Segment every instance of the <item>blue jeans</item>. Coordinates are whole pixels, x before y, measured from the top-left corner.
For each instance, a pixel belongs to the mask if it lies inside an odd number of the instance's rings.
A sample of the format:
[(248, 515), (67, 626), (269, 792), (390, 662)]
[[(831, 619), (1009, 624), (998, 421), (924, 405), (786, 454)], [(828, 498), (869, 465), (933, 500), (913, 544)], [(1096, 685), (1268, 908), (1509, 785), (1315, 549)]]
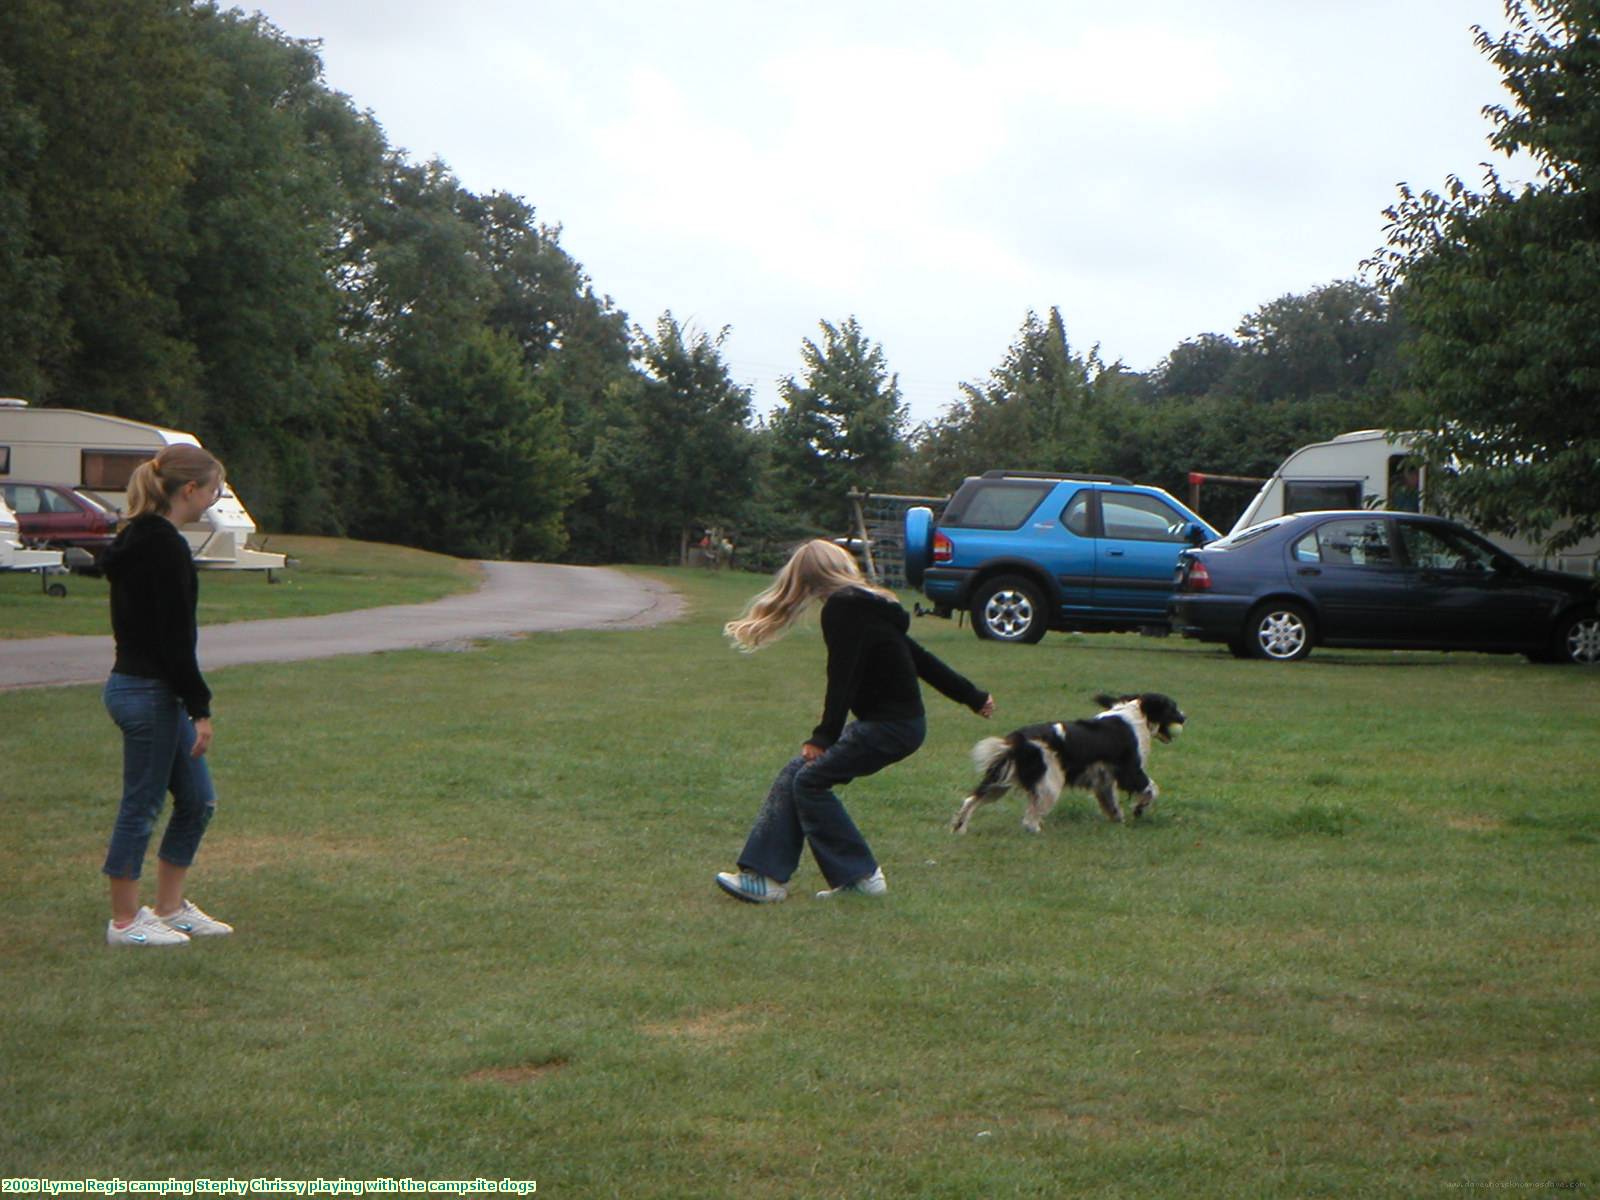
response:
[(785, 883), (791, 878), (808, 843), (829, 887), (842, 887), (871, 876), (879, 866), (867, 844), (832, 788), (856, 778), (870, 775), (912, 754), (923, 742), (926, 730), (924, 717), (903, 720), (851, 722), (834, 745), (812, 763), (797, 756), (781, 770), (759, 812), (738, 861), (739, 867)]
[(116, 879), (139, 879), (150, 836), (169, 790), (175, 803), (158, 852), (160, 859), (176, 867), (190, 867), (215, 807), (215, 795), (206, 761), (190, 757), (196, 736), (194, 726), (179, 697), (162, 680), (111, 673), (104, 690), (104, 706), (123, 733), (123, 793), (103, 872)]

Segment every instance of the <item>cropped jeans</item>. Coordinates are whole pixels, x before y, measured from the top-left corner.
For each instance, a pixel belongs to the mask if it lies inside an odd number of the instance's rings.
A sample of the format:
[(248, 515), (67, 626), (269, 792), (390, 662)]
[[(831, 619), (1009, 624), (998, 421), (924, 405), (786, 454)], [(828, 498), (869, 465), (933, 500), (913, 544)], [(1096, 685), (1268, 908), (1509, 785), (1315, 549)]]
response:
[(759, 811), (737, 865), (743, 870), (756, 872), (781, 882), (788, 882), (798, 866), (804, 847), (808, 844), (829, 887), (846, 886), (871, 876), (878, 868), (877, 861), (843, 805), (832, 789), (853, 779), (869, 775), (909, 756), (923, 743), (926, 731), (925, 717), (911, 719), (851, 722), (836, 743), (811, 763), (798, 755), (780, 771)]
[(139, 879), (149, 839), (168, 792), (173, 796), (173, 812), (160, 843), (158, 858), (176, 867), (190, 867), (215, 807), (215, 794), (206, 760), (190, 757), (196, 737), (194, 724), (176, 693), (163, 680), (111, 673), (104, 690), (104, 704), (123, 735), (123, 793), (103, 872), (116, 879)]

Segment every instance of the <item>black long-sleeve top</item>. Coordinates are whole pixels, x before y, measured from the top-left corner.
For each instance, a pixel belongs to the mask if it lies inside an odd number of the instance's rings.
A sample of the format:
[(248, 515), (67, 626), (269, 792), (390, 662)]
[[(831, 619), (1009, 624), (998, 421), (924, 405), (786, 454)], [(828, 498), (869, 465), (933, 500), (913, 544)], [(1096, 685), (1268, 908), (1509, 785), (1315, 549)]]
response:
[(129, 522), (102, 555), (99, 562), (110, 583), (111, 618), (116, 649), (114, 672), (139, 677), (160, 679), (173, 689), (193, 718), (209, 717), (211, 692), (201, 674), (196, 657), (198, 575), (188, 543), (174, 525), (164, 517), (148, 513)]
[(846, 588), (831, 595), (822, 606), (821, 625), (828, 652), (826, 696), (822, 718), (808, 741), (825, 749), (840, 737), (848, 711), (863, 720), (911, 719), (924, 714), (918, 679), (923, 679), (949, 698), (976, 711), (986, 703), (987, 694), (907, 636), (911, 617), (899, 603), (861, 588)]

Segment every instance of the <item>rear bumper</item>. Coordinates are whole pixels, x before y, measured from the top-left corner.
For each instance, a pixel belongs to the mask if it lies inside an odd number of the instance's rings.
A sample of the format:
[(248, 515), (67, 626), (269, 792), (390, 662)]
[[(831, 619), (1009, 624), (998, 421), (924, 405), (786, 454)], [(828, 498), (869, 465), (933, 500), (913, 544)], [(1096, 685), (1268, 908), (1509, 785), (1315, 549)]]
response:
[(925, 570), (922, 583), (922, 589), (927, 598), (937, 606), (958, 609), (967, 607), (974, 571), (966, 568), (930, 567)]
[(1186, 638), (1212, 642), (1227, 641), (1242, 635), (1245, 618), (1253, 604), (1249, 597), (1179, 593), (1168, 602), (1167, 615), (1172, 629)]

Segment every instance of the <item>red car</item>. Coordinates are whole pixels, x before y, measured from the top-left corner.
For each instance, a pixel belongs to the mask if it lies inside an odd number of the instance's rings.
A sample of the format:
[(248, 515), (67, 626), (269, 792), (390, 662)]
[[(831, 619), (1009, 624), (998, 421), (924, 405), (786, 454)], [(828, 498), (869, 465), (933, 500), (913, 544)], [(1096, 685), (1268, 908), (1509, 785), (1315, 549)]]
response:
[(15, 481), (0, 482), (0, 493), (17, 517), (18, 535), (24, 544), (32, 546), (68, 547), (76, 546), (93, 552), (109, 544), (115, 535), (119, 514), (91, 495), (64, 485)]

